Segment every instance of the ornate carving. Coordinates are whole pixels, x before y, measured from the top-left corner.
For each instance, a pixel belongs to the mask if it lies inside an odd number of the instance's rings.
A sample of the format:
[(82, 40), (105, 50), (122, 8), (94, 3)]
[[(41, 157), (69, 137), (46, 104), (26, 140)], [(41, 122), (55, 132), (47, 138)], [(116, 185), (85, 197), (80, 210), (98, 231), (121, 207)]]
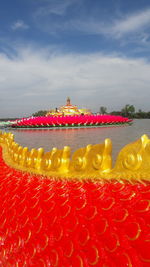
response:
[(117, 159), (115, 166), (113, 170), (113, 173), (117, 173), (117, 172), (121, 174), (125, 172), (128, 173), (129, 177), (130, 179), (130, 177), (134, 178), (135, 172), (137, 177), (138, 175), (140, 179), (145, 178), (150, 174), (150, 140), (147, 135), (143, 135), (140, 139), (132, 143), (125, 146), (120, 152)]
[(34, 148), (30, 150), (26, 147), (21, 146), (14, 141), (14, 137), (12, 133), (4, 133), (0, 132), (0, 145), (2, 145), (4, 149), (3, 157), (7, 163), (13, 167), (29, 172), (37, 173), (48, 176), (64, 177), (68, 178), (72, 177), (76, 178), (76, 177), (84, 179), (85, 178), (93, 178), (97, 179), (101, 178), (108, 179), (127, 179), (129, 180), (134, 179), (145, 180), (149, 179), (150, 175), (150, 140), (147, 135), (143, 135), (140, 139), (132, 143), (125, 146), (120, 152), (117, 158), (116, 163), (114, 168), (112, 168), (112, 159), (111, 154), (112, 148), (112, 144), (110, 139), (106, 139), (103, 144), (89, 145), (74, 152), (72, 159), (70, 153), (70, 147), (66, 146), (61, 150), (54, 148), (49, 152), (45, 153), (43, 148), (35, 149)]
[(90, 174), (99, 174), (99, 172), (108, 172), (111, 170), (111, 166), (112, 162), (111, 155), (112, 146), (111, 141), (110, 139), (106, 139), (104, 143), (104, 144), (91, 145), (87, 145), (85, 148), (81, 148), (74, 152), (71, 163), (70, 170), (72, 172), (77, 172), (86, 173), (86, 175)]

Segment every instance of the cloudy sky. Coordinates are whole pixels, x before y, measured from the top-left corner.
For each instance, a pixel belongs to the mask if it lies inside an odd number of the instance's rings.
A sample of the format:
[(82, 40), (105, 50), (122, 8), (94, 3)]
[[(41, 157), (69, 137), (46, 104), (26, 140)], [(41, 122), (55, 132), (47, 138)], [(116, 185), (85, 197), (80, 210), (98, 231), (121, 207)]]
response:
[(119, 110), (126, 104), (133, 104), (137, 110), (140, 108), (146, 111), (150, 111), (150, 1), (146, 0), (44, 0), (6, 0), (0, 2), (0, 118), (29, 116), (36, 111), (54, 108), (64, 104), (68, 95), (73, 103), (81, 107), (87, 107), (94, 111), (99, 111), (100, 106), (106, 106), (108, 111)]

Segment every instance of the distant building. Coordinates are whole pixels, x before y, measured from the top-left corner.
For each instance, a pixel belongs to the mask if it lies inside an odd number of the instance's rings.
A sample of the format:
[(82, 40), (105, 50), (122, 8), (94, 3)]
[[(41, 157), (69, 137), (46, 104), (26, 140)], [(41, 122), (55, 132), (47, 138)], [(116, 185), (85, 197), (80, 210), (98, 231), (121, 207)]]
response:
[(91, 114), (91, 111), (87, 109), (79, 109), (76, 105), (72, 105), (71, 102), (70, 98), (68, 96), (67, 100), (66, 105), (60, 107), (55, 109), (55, 111), (50, 111), (45, 115), (48, 116), (60, 116), (75, 115), (79, 115), (83, 114), (81, 115)]

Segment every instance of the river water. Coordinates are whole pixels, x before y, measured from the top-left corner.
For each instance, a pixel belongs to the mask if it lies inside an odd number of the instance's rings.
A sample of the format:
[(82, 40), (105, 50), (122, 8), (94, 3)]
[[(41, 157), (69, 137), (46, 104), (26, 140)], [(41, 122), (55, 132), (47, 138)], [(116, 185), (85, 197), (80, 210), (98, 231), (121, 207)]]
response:
[(56, 148), (61, 149), (66, 145), (70, 146), (72, 153), (77, 149), (85, 146), (89, 144), (94, 144), (103, 143), (106, 138), (111, 138), (113, 146), (113, 151), (112, 153), (113, 157), (113, 161), (116, 159), (117, 155), (121, 148), (127, 144), (132, 142), (140, 138), (143, 134), (147, 134), (150, 138), (150, 119), (142, 119), (140, 120), (134, 120), (133, 124), (130, 126), (103, 127), (87, 128), (69, 128), (41, 129), (3, 129), (3, 131), (10, 131), (14, 134), (16, 142), (23, 146), (27, 146), (29, 149), (43, 147), (45, 151), (50, 151), (54, 147), (58, 147)]

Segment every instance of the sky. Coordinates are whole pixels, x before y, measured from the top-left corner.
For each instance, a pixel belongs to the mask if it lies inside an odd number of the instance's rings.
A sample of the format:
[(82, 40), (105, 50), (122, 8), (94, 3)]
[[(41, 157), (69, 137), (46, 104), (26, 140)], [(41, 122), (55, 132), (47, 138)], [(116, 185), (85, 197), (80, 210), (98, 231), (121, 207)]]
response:
[(38, 110), (47, 110), (58, 107), (66, 103), (66, 98), (69, 96), (73, 105), (77, 105), (80, 108), (89, 108), (94, 112), (98, 112), (101, 106), (105, 106), (109, 112), (115, 110), (121, 110), (127, 103), (135, 106), (136, 110), (141, 109), (145, 111), (150, 111), (150, 1), (146, 0), (43, 0), (6, 0), (0, 2), (0, 118), (26, 117), (31, 115)]

